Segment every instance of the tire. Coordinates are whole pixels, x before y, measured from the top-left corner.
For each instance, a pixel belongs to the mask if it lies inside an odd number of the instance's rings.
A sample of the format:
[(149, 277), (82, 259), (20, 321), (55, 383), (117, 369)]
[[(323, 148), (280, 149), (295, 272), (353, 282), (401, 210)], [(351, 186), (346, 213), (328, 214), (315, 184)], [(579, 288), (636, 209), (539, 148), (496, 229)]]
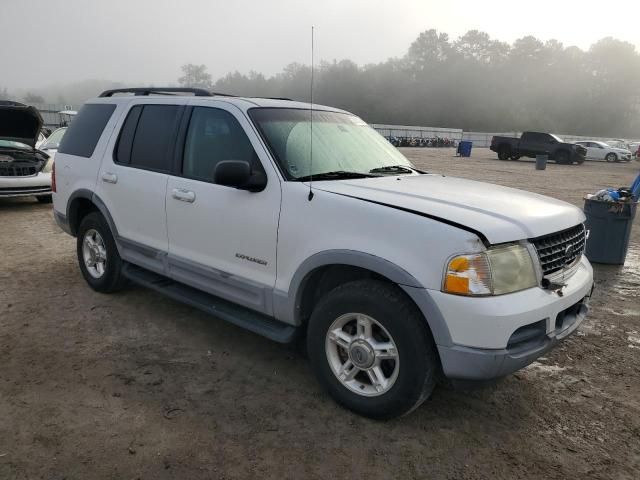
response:
[(498, 150), (498, 158), (501, 160), (508, 160), (511, 155), (511, 148), (507, 145), (502, 145)]
[(616, 154), (612, 152), (610, 152), (605, 156), (605, 160), (610, 163), (617, 162), (618, 160), (618, 158)]
[(570, 157), (568, 152), (564, 150), (559, 150), (561, 151), (556, 152), (554, 159), (555, 159), (556, 163), (561, 164), (570, 164), (571, 162)]
[(39, 195), (41, 196), (36, 196), (37, 201), (40, 203), (44, 204), (48, 204), (52, 203), (52, 195)]
[(521, 157), (521, 155), (517, 154), (513, 154), (515, 155), (511, 155), (510, 158), (511, 160), (516, 161), (520, 159)]
[[(109, 227), (103, 216), (97, 212), (91, 212), (83, 218), (78, 229), (77, 242), (77, 256), (80, 269), (85, 280), (93, 290), (104, 293), (114, 292), (122, 288), (127, 281), (122, 274), (123, 263), (118, 253), (116, 245)], [(97, 246), (92, 249), (90, 242)], [(94, 266), (89, 266), (93, 260)], [(101, 263), (103, 268), (98, 268)], [(103, 262), (98, 259), (104, 258)], [(86, 257), (87, 253), (90, 258)]]
[[(320, 382), (339, 404), (361, 415), (376, 419), (385, 419), (407, 414), (420, 405), (433, 392), (440, 370), (440, 366), (434, 341), (424, 318), (414, 304), (395, 286), (384, 282), (371, 280), (358, 280), (338, 286), (323, 297), (313, 310), (307, 330), (307, 348), (313, 370)], [(350, 364), (352, 368), (345, 368), (345, 380), (338, 379), (340, 368)], [(379, 345), (384, 344), (390, 348), (373, 351), (372, 344)], [(384, 380), (375, 387), (371, 378), (381, 379), (380, 374)], [(360, 325), (371, 325), (368, 331)], [(375, 343), (366, 342), (366, 338), (372, 339)], [(379, 355), (393, 358), (379, 359)], [(359, 361), (362, 368), (355, 368)]]

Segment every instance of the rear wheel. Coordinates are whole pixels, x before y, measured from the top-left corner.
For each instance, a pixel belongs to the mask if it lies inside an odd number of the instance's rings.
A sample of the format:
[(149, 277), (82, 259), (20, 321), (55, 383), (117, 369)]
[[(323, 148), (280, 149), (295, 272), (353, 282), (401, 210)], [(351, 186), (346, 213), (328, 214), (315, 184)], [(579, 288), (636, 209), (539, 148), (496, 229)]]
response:
[(618, 158), (616, 154), (612, 152), (610, 152), (605, 156), (605, 160), (608, 162), (617, 162), (618, 160)]
[(116, 245), (108, 225), (100, 213), (92, 212), (83, 218), (78, 229), (77, 242), (77, 256), (81, 272), (91, 288), (99, 292), (107, 293), (119, 290), (125, 283), (125, 279), (121, 272), (123, 263), (118, 253)]
[(395, 286), (383, 282), (370, 280), (359, 280), (339, 286), (323, 297), (313, 311), (307, 331), (307, 346), (312, 367), (320, 381), (338, 403), (359, 414), (376, 419), (389, 418), (405, 414), (417, 407), (429, 396), (435, 387), (439, 366), (435, 346), (425, 320), (412, 302)]
[(37, 196), (36, 198), (39, 203), (48, 204), (52, 203), (52, 195), (39, 195), (41, 196)]
[(498, 158), (501, 160), (508, 160), (511, 155), (511, 148), (507, 145), (503, 145), (499, 148), (498, 153)]

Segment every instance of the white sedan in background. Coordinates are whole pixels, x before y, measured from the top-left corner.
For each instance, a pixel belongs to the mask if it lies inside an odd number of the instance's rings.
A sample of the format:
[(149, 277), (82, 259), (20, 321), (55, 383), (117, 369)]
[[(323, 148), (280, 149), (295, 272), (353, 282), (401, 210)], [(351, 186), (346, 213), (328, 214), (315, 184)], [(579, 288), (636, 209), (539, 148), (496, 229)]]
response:
[(630, 161), (632, 157), (632, 152), (627, 149), (623, 148), (614, 147), (602, 141), (580, 141), (575, 143), (584, 147), (588, 150), (585, 158), (593, 160), (605, 160), (609, 162)]

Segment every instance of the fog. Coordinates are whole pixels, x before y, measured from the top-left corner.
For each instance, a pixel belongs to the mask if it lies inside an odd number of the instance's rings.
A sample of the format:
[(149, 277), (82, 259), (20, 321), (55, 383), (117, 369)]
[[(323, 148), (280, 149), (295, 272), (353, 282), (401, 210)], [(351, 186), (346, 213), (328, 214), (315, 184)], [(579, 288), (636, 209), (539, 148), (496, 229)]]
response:
[[(353, 110), (369, 121), (493, 129), (515, 129), (532, 125), (574, 133), (640, 136), (638, 117), (640, 74), (640, 4), (615, 0), (600, 4), (571, 1), (512, 2), (507, 1), (327, 0), (313, 2), (289, 0), (249, 1), (180, 0), (91, 0), (0, 0), (0, 96), (60, 103), (78, 104), (112, 85), (177, 85), (185, 64), (204, 65), (206, 85), (234, 93), (306, 98), (311, 25), (315, 25), (315, 55), (318, 72), (318, 96), (321, 101)], [(487, 36), (463, 37), (470, 31), (486, 32)], [(588, 121), (583, 115), (602, 117), (597, 121)], [(436, 37), (424, 34), (434, 28)]]

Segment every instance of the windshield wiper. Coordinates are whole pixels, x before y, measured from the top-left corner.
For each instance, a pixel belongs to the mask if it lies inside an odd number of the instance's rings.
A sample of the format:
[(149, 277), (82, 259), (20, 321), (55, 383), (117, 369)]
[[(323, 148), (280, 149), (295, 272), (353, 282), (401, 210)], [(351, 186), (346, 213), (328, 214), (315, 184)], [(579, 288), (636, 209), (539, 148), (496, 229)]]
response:
[(407, 174), (416, 172), (421, 173), (421, 171), (412, 168), (408, 166), (402, 165), (394, 165), (388, 166), (378, 167), (370, 170), (370, 173), (405, 173)]
[(304, 176), (294, 179), (301, 182), (312, 180), (329, 180), (348, 179), (369, 178), (378, 176), (371, 173), (365, 173), (350, 171), (333, 171)]

